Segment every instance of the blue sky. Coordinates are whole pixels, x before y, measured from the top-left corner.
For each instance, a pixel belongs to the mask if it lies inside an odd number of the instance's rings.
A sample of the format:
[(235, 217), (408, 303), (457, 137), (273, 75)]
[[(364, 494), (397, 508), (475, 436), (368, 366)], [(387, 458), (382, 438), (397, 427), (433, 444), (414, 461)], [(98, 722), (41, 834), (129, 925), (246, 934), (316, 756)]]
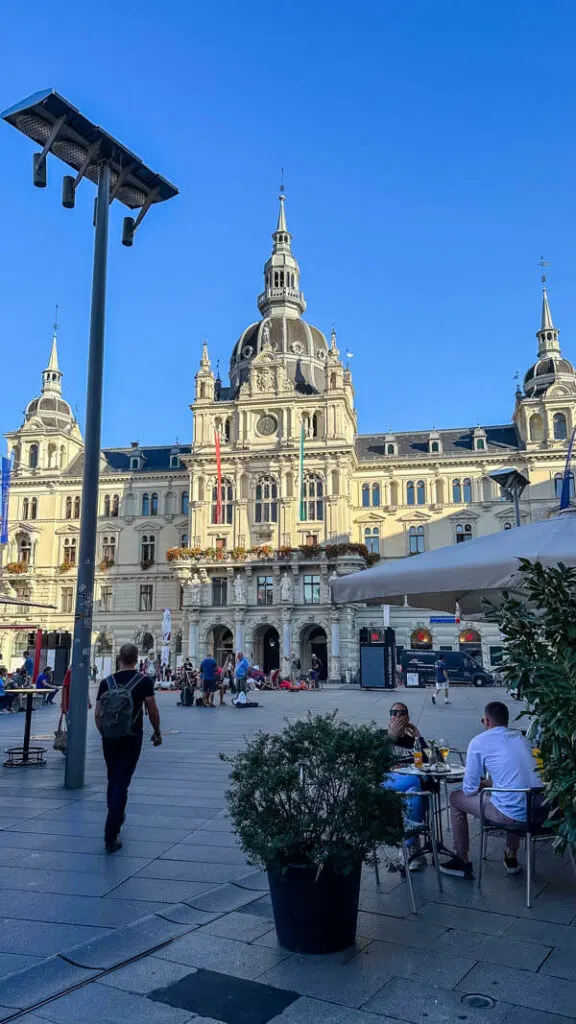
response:
[[(116, 203), (111, 224), (103, 445), (170, 443), (191, 438), (190, 404), (203, 335), (226, 374), (230, 351), (243, 328), (258, 317), (256, 303), (275, 220), (280, 167), (285, 167), (288, 222), (308, 304), (307, 318), (327, 333), (335, 322), (341, 349), (350, 348), (362, 432), (507, 422), (512, 412), (515, 370), (525, 371), (535, 356), (540, 303), (538, 257), (549, 258), (550, 301), (565, 354), (576, 361), (576, 298), (574, 293), (576, 161), (574, 50), (576, 42), (576, 6), (572, 0), (361, 0), (357, 3), (295, 0), (288, 6), (255, 0), (168, 4), (103, 0), (99, 6), (30, 0), (27, 5), (7, 5), (2, 17), (1, 109), (44, 87), (54, 87), (179, 186), (182, 194), (147, 217), (131, 251), (119, 245), (123, 208)], [(92, 249), (91, 209), (94, 187), (85, 182), (73, 213), (60, 207), (61, 166), (53, 159), (45, 192), (31, 187), (31, 143), (2, 123), (0, 175), (3, 362), (1, 429), (15, 429), (27, 401), (37, 393), (49, 350), (54, 303), (61, 305), (60, 356), (66, 395), (83, 424)]]

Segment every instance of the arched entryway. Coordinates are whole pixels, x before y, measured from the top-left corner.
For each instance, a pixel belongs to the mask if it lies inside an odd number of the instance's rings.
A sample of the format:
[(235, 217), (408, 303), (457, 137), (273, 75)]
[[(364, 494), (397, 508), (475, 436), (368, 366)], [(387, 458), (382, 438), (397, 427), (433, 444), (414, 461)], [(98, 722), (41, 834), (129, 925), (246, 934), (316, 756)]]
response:
[(431, 650), (433, 647), (433, 642), (432, 635), (428, 629), (420, 628), (413, 631), (411, 635), (410, 642), (411, 649), (420, 650)]
[(311, 624), (304, 627), (301, 632), (300, 637), (300, 659), (303, 673), (307, 674), (310, 670), (312, 666), (312, 655), (316, 655), (320, 663), (320, 672), (319, 679), (324, 680), (328, 678), (328, 656), (327, 635), (324, 628), (315, 624)]
[(464, 651), (480, 663), (482, 663), (482, 647), (481, 636), (479, 632), (473, 629), (463, 629), (459, 635), (459, 650)]
[(232, 632), (230, 628), (224, 625), (218, 624), (207, 631), (207, 643), (208, 651), (215, 659), (219, 665), (223, 665), (229, 655), (234, 653), (234, 641)]
[(144, 632), (141, 637), (140, 646), (140, 653), (143, 657), (147, 656), (150, 650), (154, 650), (154, 639), (153, 635), (149, 632)]
[(263, 624), (255, 628), (253, 636), (253, 648), (252, 663), (259, 666), (267, 675), (280, 667), (280, 641), (278, 630), (273, 626), (267, 624)]

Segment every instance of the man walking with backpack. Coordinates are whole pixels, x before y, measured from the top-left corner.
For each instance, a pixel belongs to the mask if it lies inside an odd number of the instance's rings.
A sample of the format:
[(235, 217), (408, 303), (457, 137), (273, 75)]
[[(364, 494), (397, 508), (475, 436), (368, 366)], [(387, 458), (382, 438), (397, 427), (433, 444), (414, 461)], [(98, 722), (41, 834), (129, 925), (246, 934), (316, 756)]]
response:
[(96, 725), (101, 735), (108, 780), (107, 797), (108, 812), (105, 825), (105, 845), (107, 852), (114, 853), (123, 846), (118, 836), (124, 820), (129, 786), (141, 752), (143, 737), (143, 723), (144, 705), (154, 731), (151, 742), (158, 747), (162, 742), (159, 711), (155, 700), (153, 680), (139, 673), (136, 667), (138, 662), (138, 649), (129, 642), (120, 648), (119, 657), (120, 670), (102, 681), (98, 691), (95, 714)]
[(449, 699), (449, 678), (444, 655), (442, 652), (435, 663), (434, 669), (435, 673), (435, 686), (432, 695), (432, 703), (436, 705), (436, 699), (444, 688), (445, 704), (451, 703)]

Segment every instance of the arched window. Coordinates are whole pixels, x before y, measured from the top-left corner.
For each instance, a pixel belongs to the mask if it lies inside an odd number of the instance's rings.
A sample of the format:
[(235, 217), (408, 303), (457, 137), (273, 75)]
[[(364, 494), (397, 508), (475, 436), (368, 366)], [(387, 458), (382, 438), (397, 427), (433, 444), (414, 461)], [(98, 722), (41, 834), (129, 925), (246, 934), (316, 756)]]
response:
[(29, 468), (35, 469), (38, 465), (39, 452), (39, 448), (38, 444), (31, 444), (29, 450), (29, 457), (28, 462)]
[(485, 450), (485, 440), (482, 438), (477, 438), (476, 443), (476, 449), (479, 450)]
[(189, 494), (188, 490), (184, 490), (181, 495), (181, 514), (188, 515), (189, 509)]
[(37, 519), (38, 500), (35, 496), (31, 501), (30, 506), (30, 518), (33, 520)]
[(150, 498), (148, 492), (144, 492), (142, 496), (141, 511), (142, 516), (146, 516), (150, 515)]
[(555, 440), (563, 440), (567, 438), (567, 424), (565, 415), (562, 413), (556, 413), (553, 418), (553, 435)]
[(110, 536), (104, 536), (102, 544), (102, 558), (106, 565), (110, 566), (114, 565), (116, 556), (116, 537), (112, 535)]
[(472, 525), (468, 523), (466, 524), (457, 524), (456, 529), (456, 542), (461, 543), (472, 539)]
[(513, 526), (511, 522), (505, 522), (503, 525), (504, 532), (505, 531), (510, 530), (514, 527)]
[(150, 513), (153, 517), (154, 516), (158, 515), (159, 509), (159, 498), (157, 492), (153, 492), (151, 496)]
[(459, 479), (453, 479), (452, 484), (452, 499), (454, 503), (461, 503), (462, 499), (462, 495), (461, 484)]
[(421, 553), (425, 550), (425, 544), (424, 527), (422, 526), (416, 527), (414, 526), (409, 528), (409, 554), (413, 555)]
[(187, 548), (189, 544), (189, 537), (187, 532), (185, 532), (181, 534), (180, 541), (180, 547), (183, 548)]
[(255, 500), (255, 523), (277, 523), (278, 519), (278, 487), (276, 482), (270, 477), (263, 477), (259, 481), (256, 487)]
[(18, 561), (23, 564), (30, 564), (31, 562), (32, 546), (30, 538), (25, 534), (21, 534), (18, 538)]
[(440, 449), (439, 442), (437, 441), (432, 441), (430, 445), (430, 451), (433, 453), (439, 453)]
[(141, 543), (141, 561), (142, 565), (147, 567), (153, 564), (155, 560), (155, 535), (143, 535)]
[(81, 501), (80, 496), (76, 496), (74, 499), (73, 514), (73, 519), (80, 519)]
[(362, 507), (369, 507), (370, 503), (370, 488), (367, 483), (362, 485)]
[(472, 501), (472, 488), (470, 479), (467, 478), (463, 480), (463, 502), (468, 503)]
[(65, 503), (65, 519), (72, 519), (72, 496), (67, 496)]
[(426, 490), (424, 481), (418, 481), (416, 486), (417, 494), (417, 504), (421, 505), (425, 504), (426, 498)]
[(324, 519), (324, 485), (322, 479), (316, 474), (310, 474), (305, 477), (303, 489), (303, 498), (301, 511), (302, 515), (301, 518), (305, 521), (320, 521)]
[(230, 442), (231, 438), (231, 418), (229, 417), (224, 420), (223, 437), (224, 442)]
[(396, 453), (395, 452), (394, 444), (391, 443), (386, 445), (386, 454), (392, 456)]
[(409, 481), (406, 486), (406, 490), (407, 502), (408, 505), (415, 505), (415, 487), (413, 481)]
[(72, 565), (76, 564), (77, 548), (77, 537), (67, 537), (64, 539), (63, 550), (63, 561)]
[(334, 390), (337, 386), (337, 377), (335, 373), (330, 374), (330, 388)]
[(311, 426), (311, 431), (312, 437), (319, 437), (319, 417), (318, 413), (314, 413), (312, 417)]
[(119, 513), (120, 501), (118, 494), (114, 494), (112, 501), (112, 508), (111, 513), (112, 517), (118, 517)]
[[(562, 496), (564, 474), (557, 473), (554, 478), (555, 496), (559, 500)], [(575, 497), (575, 486), (574, 475), (571, 471), (569, 474), (569, 496), (571, 500)]]
[(105, 495), (104, 500), (104, 516), (109, 517), (111, 513), (111, 499), (110, 495)]
[(364, 542), (369, 553), (378, 554), (380, 553), (380, 531), (378, 527), (367, 527), (364, 531)]
[(372, 507), (379, 507), (381, 503), (381, 491), (379, 482), (372, 484)]
[(544, 423), (541, 415), (537, 413), (532, 415), (529, 422), (529, 426), (530, 440), (535, 442), (544, 441)]
[[(217, 498), (218, 494), (217, 482), (212, 488), (211, 523), (214, 525), (219, 523), (221, 524), (232, 525), (233, 519), (233, 502), (234, 494), (232, 482), (226, 478), (222, 480), (220, 497), (221, 505), (219, 510)], [(218, 514), (220, 511), (220, 518)]]
[(29, 519), (29, 499), (24, 497), (22, 507), (22, 518), (25, 520)]

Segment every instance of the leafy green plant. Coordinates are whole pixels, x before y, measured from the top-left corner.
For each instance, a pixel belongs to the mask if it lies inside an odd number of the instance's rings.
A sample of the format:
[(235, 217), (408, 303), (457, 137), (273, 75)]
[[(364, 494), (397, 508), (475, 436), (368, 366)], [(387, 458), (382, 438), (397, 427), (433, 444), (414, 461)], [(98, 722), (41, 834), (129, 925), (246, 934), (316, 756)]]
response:
[(278, 734), (260, 733), (233, 756), (220, 754), (221, 759), (232, 765), (231, 786), (227, 793), (229, 812), (243, 849), (253, 862), (273, 871), (280, 871), (292, 864), (314, 864), (320, 869), (328, 860), (342, 873), (350, 871), (358, 862), (373, 863), (376, 844), (396, 845), (401, 841), (402, 803), (399, 794), (381, 788), (380, 784), (392, 765), (391, 746), (386, 733), (374, 725), (352, 725), (337, 720), (335, 712), (325, 716), (311, 716), (289, 724)]
[(504, 651), (501, 671), (509, 688), (518, 688), (530, 707), (529, 713), (537, 717), (541, 733), (539, 744), (543, 764), (542, 777), (546, 788), (547, 802), (557, 810), (550, 818), (550, 826), (556, 831), (555, 848), (561, 851), (569, 847), (572, 852), (576, 852), (576, 569), (562, 565), (547, 567), (521, 558), (519, 566), (528, 600), (520, 601), (506, 595), (503, 603), (491, 616), (497, 620), (504, 637)]

